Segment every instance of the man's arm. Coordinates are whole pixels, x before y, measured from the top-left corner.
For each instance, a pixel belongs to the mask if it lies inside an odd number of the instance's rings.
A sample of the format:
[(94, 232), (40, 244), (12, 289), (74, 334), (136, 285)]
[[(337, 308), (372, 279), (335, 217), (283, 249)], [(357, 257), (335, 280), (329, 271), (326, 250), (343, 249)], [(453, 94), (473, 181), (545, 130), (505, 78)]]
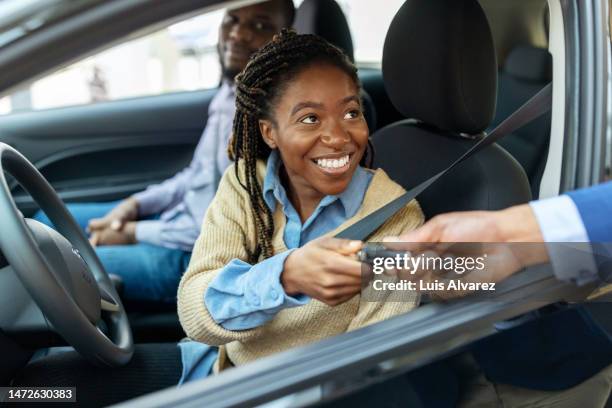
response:
[(610, 182), (574, 191), (557, 197), (531, 202), (530, 206), (547, 247), (549, 258), (558, 279), (572, 281), (580, 285), (596, 281), (600, 278), (598, 271), (601, 271), (603, 264), (607, 264), (610, 257), (609, 250), (609, 245), (598, 247), (605, 250), (594, 257), (593, 243), (612, 242), (612, 183)]
[[(512, 207), (499, 211), (479, 211), (442, 214), (433, 218), (422, 227), (400, 237), (388, 237), (390, 247), (400, 250), (418, 250), (422, 247), (428, 249), (437, 243), (460, 242), (547, 242), (548, 254), (543, 255), (541, 250), (534, 250), (532, 254), (526, 253), (521, 256), (521, 266), (527, 266), (546, 261), (549, 255), (557, 276), (563, 280), (572, 280), (580, 284), (589, 282), (597, 278), (597, 267), (590, 251), (571, 251), (563, 250), (563, 246), (550, 244), (557, 242), (570, 243), (612, 241), (612, 182), (573, 192), (557, 197)], [(503, 279), (509, 275), (505, 272), (496, 278)], [(580, 258), (577, 254), (587, 255)]]

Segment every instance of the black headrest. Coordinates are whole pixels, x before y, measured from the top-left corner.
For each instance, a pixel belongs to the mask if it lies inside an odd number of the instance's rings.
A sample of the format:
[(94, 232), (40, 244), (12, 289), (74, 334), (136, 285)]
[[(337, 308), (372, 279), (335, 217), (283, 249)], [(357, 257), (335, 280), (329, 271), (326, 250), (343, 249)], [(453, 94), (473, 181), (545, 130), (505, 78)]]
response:
[(354, 52), (352, 39), (347, 20), (342, 10), (335, 0), (304, 0), (297, 10), (294, 22), (294, 27), (299, 34), (315, 34), (320, 36), (332, 44), (345, 51), (351, 60), (354, 61)]
[(459, 133), (476, 134), (486, 129), (492, 121), (495, 109), (497, 77), (496, 59), (492, 36), (487, 19), (477, 0), (407, 0), (394, 17), (385, 40), (382, 65), (385, 87), (393, 104), (405, 117), (418, 119), (441, 129)]
[(546, 49), (529, 46), (518, 46), (511, 51), (506, 60), (504, 66), (504, 72), (518, 79), (537, 82), (547, 83), (551, 81), (552, 77), (552, 56)]

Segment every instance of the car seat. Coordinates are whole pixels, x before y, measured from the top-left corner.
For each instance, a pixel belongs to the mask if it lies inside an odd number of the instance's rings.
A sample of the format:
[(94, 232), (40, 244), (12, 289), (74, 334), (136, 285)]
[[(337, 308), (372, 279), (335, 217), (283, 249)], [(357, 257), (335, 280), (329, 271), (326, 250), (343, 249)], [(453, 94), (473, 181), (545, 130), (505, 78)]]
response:
[[(407, 0), (398, 11), (389, 28), (384, 44), (382, 68), (385, 87), (393, 104), (406, 119), (391, 124), (377, 131), (372, 138), (375, 149), (375, 167), (381, 167), (397, 182), (408, 190), (447, 167), (483, 136), (493, 119), (496, 99), (497, 64), (491, 31), (486, 17), (477, 0), (447, 0), (429, 1)], [(492, 144), (442, 177), (437, 183), (420, 195), (418, 199), (427, 218), (449, 211), (474, 210), (494, 210), (529, 201), (531, 197), (528, 180), (520, 164), (500, 146)]]
[[(495, 117), (492, 123), (492, 127), (497, 125), (539, 91), (552, 80), (552, 56), (546, 49), (529, 46), (518, 46), (511, 51), (499, 73), (497, 107)], [(529, 179), (533, 198), (537, 198), (539, 194), (539, 188), (546, 162), (550, 138), (551, 122), (551, 113), (549, 112), (504, 138), (499, 144), (503, 147), (521, 164)]]
[[(302, 4), (297, 8), (294, 23), (294, 27), (297, 32), (301, 34), (316, 34), (341, 49), (349, 56), (350, 60), (354, 62), (354, 50), (352, 38), (347, 20), (341, 8), (335, 0), (304, 0)], [(364, 115), (371, 133), (375, 131), (377, 118), (376, 109), (370, 95), (364, 90), (362, 90), (362, 98), (364, 110)]]

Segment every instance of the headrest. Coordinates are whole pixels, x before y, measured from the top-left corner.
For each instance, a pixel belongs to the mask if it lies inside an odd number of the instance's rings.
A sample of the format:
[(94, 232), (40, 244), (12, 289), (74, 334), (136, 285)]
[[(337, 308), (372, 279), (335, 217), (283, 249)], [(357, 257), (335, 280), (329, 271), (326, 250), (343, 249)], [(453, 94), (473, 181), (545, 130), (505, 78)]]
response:
[(503, 69), (505, 73), (519, 79), (531, 81), (547, 83), (551, 81), (552, 77), (552, 56), (546, 49), (529, 46), (517, 46), (508, 55)]
[(492, 120), (495, 110), (497, 75), (496, 59), (492, 36), (487, 19), (477, 0), (407, 0), (396, 14), (389, 28), (384, 45), (382, 67), (385, 87), (393, 104), (405, 117), (417, 119), (441, 129), (458, 133), (477, 134), (486, 129)]
[(342, 10), (335, 0), (304, 0), (297, 10), (294, 22), (294, 27), (299, 34), (315, 34), (320, 36), (332, 44), (340, 48), (354, 61), (354, 52), (352, 39), (347, 20)]

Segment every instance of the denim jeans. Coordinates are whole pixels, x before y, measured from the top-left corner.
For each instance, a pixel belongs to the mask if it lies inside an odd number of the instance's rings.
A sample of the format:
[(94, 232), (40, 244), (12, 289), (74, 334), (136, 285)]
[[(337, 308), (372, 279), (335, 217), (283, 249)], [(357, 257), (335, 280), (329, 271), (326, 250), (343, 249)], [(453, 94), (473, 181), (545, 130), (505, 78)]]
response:
[[(95, 247), (97, 254), (106, 270), (110, 274), (115, 274), (122, 277), (124, 285), (123, 298), (133, 300), (175, 302), (178, 285), (180, 278), (187, 267), (191, 256), (190, 252), (143, 243), (132, 245), (104, 246)], [(102, 217), (115, 207), (119, 202), (110, 202), (106, 203), (76, 203), (67, 205), (68, 209), (84, 232), (91, 218), (98, 218)], [(39, 210), (33, 218), (38, 221), (52, 227), (52, 223), (43, 212)]]

